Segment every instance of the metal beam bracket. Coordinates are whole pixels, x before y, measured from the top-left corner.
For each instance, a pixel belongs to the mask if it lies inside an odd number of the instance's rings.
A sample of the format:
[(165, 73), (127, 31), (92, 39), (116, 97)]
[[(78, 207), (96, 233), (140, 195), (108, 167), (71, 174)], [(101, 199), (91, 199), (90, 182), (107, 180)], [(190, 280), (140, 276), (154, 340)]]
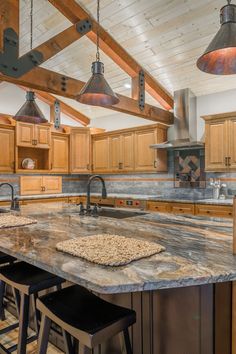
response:
[(54, 127), (57, 129), (59, 129), (61, 124), (61, 115), (60, 102), (57, 100), (55, 100), (54, 105)]
[(43, 54), (36, 50), (32, 50), (21, 57), (19, 57), (19, 39), (17, 34), (12, 28), (8, 28), (4, 30), (4, 51), (0, 53), (0, 72), (6, 75), (11, 77), (18, 78), (22, 76), (31, 70), (39, 65), (43, 62)]
[(91, 31), (92, 27), (92, 22), (88, 19), (84, 19), (86, 20), (82, 20), (77, 23), (76, 26), (77, 31), (82, 35), (84, 35), (90, 31)]
[(138, 99), (139, 103), (139, 107), (141, 111), (143, 111), (145, 107), (145, 76), (143, 70), (140, 70), (139, 73), (139, 101)]

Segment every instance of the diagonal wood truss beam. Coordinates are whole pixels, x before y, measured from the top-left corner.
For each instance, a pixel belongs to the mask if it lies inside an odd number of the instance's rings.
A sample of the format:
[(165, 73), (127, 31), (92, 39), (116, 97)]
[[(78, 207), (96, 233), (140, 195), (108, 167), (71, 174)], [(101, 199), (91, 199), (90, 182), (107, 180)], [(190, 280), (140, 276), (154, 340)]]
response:
[[(75, 99), (83, 86), (84, 86), (85, 82), (42, 68), (38, 67), (34, 67), (34, 69), (18, 77), (14, 77), (1, 73), (1, 67), (0, 70), (0, 80), (10, 82), (19, 85), (25, 86), (33, 89), (55, 94), (61, 96), (67, 97)], [(163, 109), (147, 104), (145, 104), (144, 110), (140, 110), (137, 100), (118, 94), (120, 101), (117, 105), (105, 107), (116, 111), (121, 112), (168, 125), (173, 124), (173, 114)], [(0, 35), (3, 33), (4, 29), (9, 27), (13, 29), (18, 36), (19, 34), (19, 0), (0, 0)], [(62, 3), (66, 6), (75, 2), (68, 0)], [(57, 4), (61, 4), (61, 0), (57, 0)], [(77, 23), (76, 19), (73, 23)], [(72, 17), (73, 10), (71, 14)]]
[(66, 17), (73, 23), (75, 23), (82, 19), (89, 18), (92, 23), (92, 30), (85, 35), (93, 42), (96, 43), (96, 39), (97, 29), (99, 25), (100, 46), (104, 53), (107, 55), (129, 75), (132, 77), (136, 77), (141, 70), (143, 70), (145, 74), (145, 85), (146, 91), (160, 103), (165, 109), (169, 109), (173, 108), (173, 98), (148, 72), (142, 68), (138, 62), (113, 38), (110, 34), (91, 17), (89, 13), (84, 10), (75, 0), (47, 0), (54, 6)]
[[(60, 105), (61, 112), (63, 113), (75, 121), (78, 122), (84, 126), (86, 126), (90, 124), (90, 119), (85, 115), (78, 111), (61, 100), (57, 98), (50, 94), (50, 93), (37, 90), (34, 90), (35, 93), (37, 98), (49, 105), (50, 107), (54, 107), (55, 100), (59, 101)], [(28, 90), (28, 88), (22, 86), (18, 86), (24, 90)]]

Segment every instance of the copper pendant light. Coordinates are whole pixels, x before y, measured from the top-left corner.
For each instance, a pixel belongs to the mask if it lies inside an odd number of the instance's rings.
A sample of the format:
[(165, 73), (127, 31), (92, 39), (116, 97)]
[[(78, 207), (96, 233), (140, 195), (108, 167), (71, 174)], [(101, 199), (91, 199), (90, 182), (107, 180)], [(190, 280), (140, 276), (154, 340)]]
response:
[[(17, 121), (19, 121), (29, 123), (39, 124), (48, 122), (47, 119), (46, 119), (38, 106), (35, 101), (35, 96), (34, 92), (30, 91), (29, 90), (26, 94), (26, 101), (20, 109), (13, 118)], [(31, 0), (31, 7), (30, 16), (31, 23), (30, 45), (32, 51), (33, 43), (33, 0)]]
[(228, 0), (228, 4), (221, 8), (220, 13), (220, 17), (221, 27), (204, 53), (197, 61), (197, 66), (200, 70), (210, 74), (221, 75), (227, 75), (236, 74), (236, 4), (231, 4), (231, 0)]
[(104, 76), (104, 64), (100, 61), (99, 40), (99, 27), (100, 13), (99, 15), (100, 9), (100, 2), (101, 1), (97, 0), (97, 20), (98, 24), (97, 29), (97, 46), (96, 61), (92, 63), (92, 75), (88, 82), (84, 86), (77, 97), (76, 100), (80, 102), (80, 103), (97, 106), (108, 106), (116, 104), (119, 102), (119, 98), (113, 91), (107, 82)]

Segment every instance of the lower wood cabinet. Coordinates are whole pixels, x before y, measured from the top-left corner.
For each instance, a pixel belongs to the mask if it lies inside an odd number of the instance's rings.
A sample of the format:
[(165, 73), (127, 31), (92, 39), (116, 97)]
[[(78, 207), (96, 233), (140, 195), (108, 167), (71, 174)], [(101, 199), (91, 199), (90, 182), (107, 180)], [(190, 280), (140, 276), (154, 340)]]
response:
[(20, 179), (20, 194), (23, 195), (28, 195), (47, 194), (51, 194), (62, 193), (62, 177), (60, 176), (21, 176)]
[(163, 212), (166, 213), (170, 212), (170, 203), (162, 202), (148, 201), (147, 204), (147, 210), (159, 212)]
[(233, 206), (214, 205), (206, 205), (196, 204), (195, 207), (195, 215), (204, 216), (209, 216), (227, 218), (231, 218), (233, 215)]
[(194, 214), (194, 204), (188, 203), (170, 203), (170, 212), (174, 214)]
[(1, 172), (12, 173), (14, 172), (15, 165), (14, 158), (15, 154), (14, 153), (14, 134), (15, 134), (13, 129), (0, 128), (0, 170)]

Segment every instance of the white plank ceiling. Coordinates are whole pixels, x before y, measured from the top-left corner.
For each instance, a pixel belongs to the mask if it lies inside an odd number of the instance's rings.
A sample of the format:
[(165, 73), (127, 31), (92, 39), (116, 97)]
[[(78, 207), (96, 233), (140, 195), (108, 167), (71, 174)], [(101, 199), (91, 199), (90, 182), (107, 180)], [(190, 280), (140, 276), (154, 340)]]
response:
[[(236, 88), (236, 76), (222, 77), (214, 76), (200, 72), (196, 67), (196, 60), (205, 49), (219, 28), (219, 10), (227, 2), (223, 0), (101, 0), (101, 25), (146, 69), (172, 94), (175, 89), (190, 87), (197, 96)], [(47, 68), (86, 81), (90, 76), (90, 64), (95, 58), (95, 45), (84, 37), (42, 65)], [(36, 46), (69, 26), (70, 22), (66, 19), (46, 0), (34, 0), (34, 46)], [(130, 95), (130, 90), (126, 87), (130, 82), (130, 78), (114, 62), (102, 53), (102, 60), (105, 65), (105, 76), (114, 90), (119, 93)], [(30, 36), (29, 10), (30, 0), (21, 0), (20, 33), (21, 45), (21, 54), (29, 50)], [(89, 116), (96, 117), (111, 113), (112, 111), (85, 106), (67, 99), (70, 104), (79, 109)], [(95, 17), (96, 11), (96, 0), (76, 0)], [(148, 94), (147, 102), (158, 105)]]

